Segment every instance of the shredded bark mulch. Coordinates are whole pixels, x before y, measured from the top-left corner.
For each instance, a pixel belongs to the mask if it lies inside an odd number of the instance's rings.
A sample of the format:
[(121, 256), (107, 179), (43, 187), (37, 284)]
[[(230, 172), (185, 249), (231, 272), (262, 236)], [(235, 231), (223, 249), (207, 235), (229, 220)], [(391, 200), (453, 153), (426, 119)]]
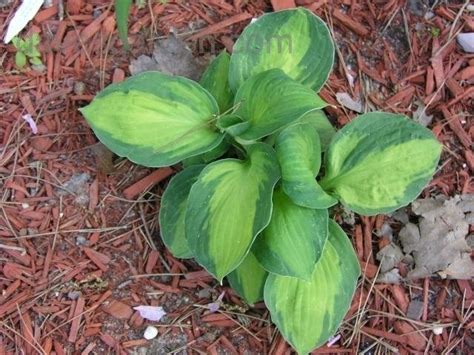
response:
[[(464, 1), (391, 0), (245, 1), (241, 0), (145, 1), (143, 8), (133, 7), (130, 19), (130, 53), (125, 52), (118, 37), (111, 0), (54, 0), (50, 8), (42, 8), (24, 32), (40, 34), (43, 68), (19, 70), (14, 65), (15, 48), (11, 45), (0, 44), (0, 285), (0, 354), (118, 354), (204, 353), (285, 354), (291, 350), (272, 325), (263, 303), (249, 309), (227, 285), (219, 285), (194, 262), (174, 259), (160, 241), (157, 219), (160, 198), (169, 178), (179, 167), (150, 170), (116, 157), (99, 144), (78, 109), (91, 101), (96, 93), (110, 83), (125, 79), (131, 59), (152, 52), (155, 39), (166, 37), (171, 30), (187, 41), (199, 57), (224, 48), (230, 50), (239, 34), (252, 18), (270, 10), (301, 5), (310, 9), (327, 21), (337, 44), (336, 66), (320, 96), (331, 105), (326, 111), (337, 128), (352, 120), (357, 114), (339, 103), (337, 93), (347, 94), (365, 110), (381, 110), (402, 113), (427, 124), (444, 146), (440, 167), (422, 197), (474, 193), (472, 140), (474, 136), (474, 55), (464, 52), (455, 39), (459, 32), (474, 32), (474, 18)], [(341, 209), (335, 215), (352, 239), (364, 273), (348, 314), (335, 339), (314, 353), (474, 353), (473, 289), (470, 281), (430, 278), (397, 284), (375, 283), (379, 267), (374, 255), (391, 240), (379, 232), (391, 219), (385, 216), (365, 217), (348, 220)], [(133, 307), (140, 305), (162, 306), (168, 314), (159, 322), (145, 321)], [(0, 37), (20, 1), (0, 6)], [(206, 306), (226, 291), (221, 309), (212, 314)], [(150, 323), (159, 329), (158, 338), (145, 340), (142, 333)], [(30, 114), (37, 126), (37, 134), (22, 116)], [(406, 277), (406, 265), (400, 264), (400, 274)]]

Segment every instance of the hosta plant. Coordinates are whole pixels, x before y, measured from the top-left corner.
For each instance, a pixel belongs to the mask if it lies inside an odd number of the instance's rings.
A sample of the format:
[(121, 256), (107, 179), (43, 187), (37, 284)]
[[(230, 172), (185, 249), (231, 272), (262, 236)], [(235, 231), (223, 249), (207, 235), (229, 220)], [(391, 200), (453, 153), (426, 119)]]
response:
[(356, 118), (336, 133), (322, 110), (327, 105), (317, 94), (327, 79), (334, 61), (334, 46), (326, 25), (309, 11), (299, 8), (264, 15), (246, 28), (236, 43), (233, 54), (222, 53), (212, 62), (199, 83), (182, 77), (170, 76), (157, 72), (147, 72), (106, 88), (82, 112), (99, 139), (118, 155), (145, 166), (160, 167), (181, 163), (183, 169), (171, 179), (162, 197), (159, 218), (161, 235), (165, 245), (177, 258), (193, 258), (220, 282), (225, 279), (250, 305), (263, 299), (270, 312), (272, 319), (287, 341), (300, 353), (306, 353), (323, 344), (336, 332), (350, 305), (360, 273), (359, 264), (350, 241), (344, 232), (331, 218), (330, 208), (339, 202), (361, 215), (372, 215), (394, 211), (415, 199), (430, 180), (438, 163), (441, 147), (430, 131), (402, 115), (379, 112), (366, 113)]

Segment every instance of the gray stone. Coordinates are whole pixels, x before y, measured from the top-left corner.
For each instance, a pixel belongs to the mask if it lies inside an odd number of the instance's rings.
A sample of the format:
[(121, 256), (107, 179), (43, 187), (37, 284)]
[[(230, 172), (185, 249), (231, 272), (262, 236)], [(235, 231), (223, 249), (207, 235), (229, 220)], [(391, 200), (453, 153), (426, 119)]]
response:
[(407, 317), (414, 320), (418, 320), (422, 318), (421, 317), (423, 312), (423, 302), (416, 300), (412, 300), (409, 304), (407, 312)]

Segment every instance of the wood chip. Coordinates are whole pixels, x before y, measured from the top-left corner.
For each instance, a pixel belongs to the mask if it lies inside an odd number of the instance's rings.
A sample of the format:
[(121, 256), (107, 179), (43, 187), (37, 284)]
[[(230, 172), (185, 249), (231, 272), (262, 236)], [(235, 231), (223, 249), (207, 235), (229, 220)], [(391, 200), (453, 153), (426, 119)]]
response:
[(152, 173), (146, 177), (142, 179), (128, 187), (123, 191), (124, 198), (131, 200), (135, 198), (140, 194), (144, 192), (149, 188), (170, 176), (174, 171), (170, 168), (161, 168), (156, 170)]
[(336, 19), (342, 24), (357, 34), (364, 37), (368, 35), (369, 34), (369, 30), (363, 25), (353, 19), (345, 14), (340, 10), (339, 9), (335, 9), (332, 14), (333, 14), (334, 18)]
[(41, 23), (51, 18), (57, 14), (58, 12), (58, 7), (56, 6), (52, 6), (50, 7), (45, 9), (38, 12), (34, 19), (35, 22), (40, 23)]
[(92, 249), (87, 247), (84, 247), (83, 249), (88, 258), (100, 269), (104, 272), (108, 270), (108, 266), (106, 264), (110, 263), (110, 258), (104, 254), (103, 254)]
[(394, 328), (397, 333), (401, 334), (406, 338), (407, 344), (411, 346), (414, 350), (424, 351), (426, 348), (426, 341), (424, 337), (420, 334), (415, 332), (415, 328), (407, 322), (403, 321), (395, 321), (394, 324)]
[(271, 4), (272, 4), (274, 10), (277, 11), (285, 9), (297, 7), (294, 0), (271, 0)]
[(462, 144), (468, 149), (471, 149), (472, 141), (470, 137), (465, 131), (462, 126), (458, 115), (457, 114), (453, 114), (445, 107), (447, 106), (443, 106), (441, 109), (444, 116), (448, 123), (450, 127), (459, 139)]
[(116, 300), (112, 300), (106, 305), (102, 306), (103, 311), (118, 319), (124, 319), (128, 320), (133, 314), (134, 313), (133, 309), (129, 305), (122, 302)]
[(206, 28), (193, 35), (188, 38), (189, 41), (193, 41), (208, 35), (221, 32), (224, 29), (234, 24), (245, 21), (253, 17), (249, 12), (243, 12), (213, 25), (209, 26)]
[(76, 304), (73, 315), (72, 320), (71, 326), (69, 334), (68, 341), (75, 344), (78, 334), (79, 327), (81, 322), (82, 314), (84, 310), (85, 302), (84, 298), (80, 297), (79, 297), (76, 303)]

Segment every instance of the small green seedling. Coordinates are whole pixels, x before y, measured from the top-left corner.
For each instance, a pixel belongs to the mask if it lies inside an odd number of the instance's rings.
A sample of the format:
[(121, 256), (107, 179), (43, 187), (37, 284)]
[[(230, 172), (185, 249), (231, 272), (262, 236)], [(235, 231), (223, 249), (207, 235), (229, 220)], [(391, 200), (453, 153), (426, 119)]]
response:
[(349, 308), (360, 276), (359, 262), (348, 236), (331, 217), (331, 207), (340, 202), (348, 208), (362, 215), (389, 213), (413, 201), (431, 179), (439, 161), (441, 146), (429, 130), (400, 114), (373, 112), (360, 115), (336, 133), (322, 110), (327, 104), (316, 94), (325, 83), (332, 69), (335, 49), (328, 28), (322, 20), (303, 7), (264, 15), (247, 27), (235, 44), (233, 54), (222, 53), (212, 62), (199, 83), (185, 78), (156, 72), (147, 72), (108, 87), (98, 94), (91, 104), (81, 110), (100, 141), (118, 155), (145, 166), (160, 167), (182, 163), (184, 169), (171, 179), (162, 197), (159, 218), (161, 236), (165, 245), (177, 258), (194, 258), (219, 281), (227, 278), (231, 286), (250, 304), (264, 300), (274, 322), (287, 341), (302, 355), (324, 344), (336, 332)]
[(440, 28), (434, 26), (433, 25), (430, 29), (431, 36), (434, 38), (440, 37), (439, 36), (441, 32)]
[(42, 65), (41, 54), (38, 48), (40, 41), (40, 37), (38, 33), (34, 33), (29, 37), (24, 38), (26, 39), (22, 39), (17, 36), (12, 39), (12, 42), (16, 49), (15, 62), (16, 66), (21, 69), (26, 66), (28, 62), (33, 65)]
[(141, 9), (145, 7), (147, 3), (147, 0), (136, 0), (135, 3), (138, 9)]

